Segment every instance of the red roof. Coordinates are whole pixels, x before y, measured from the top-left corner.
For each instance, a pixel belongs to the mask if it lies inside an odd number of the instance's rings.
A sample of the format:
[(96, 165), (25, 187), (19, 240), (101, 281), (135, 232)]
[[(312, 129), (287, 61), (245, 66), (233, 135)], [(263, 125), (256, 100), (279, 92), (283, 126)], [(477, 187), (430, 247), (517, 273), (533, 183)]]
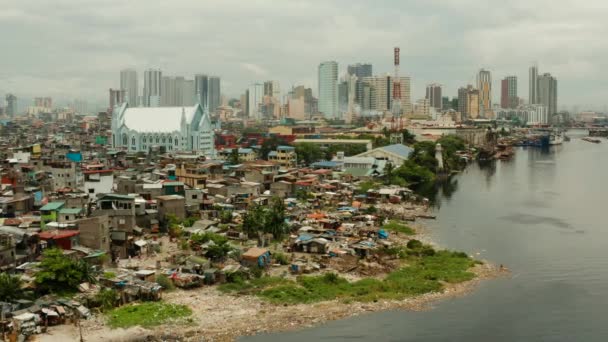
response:
[(80, 232), (77, 230), (53, 230), (51, 231), (47, 231), (41, 232), (37, 235), (42, 239), (45, 240), (49, 240), (53, 239), (54, 240), (67, 238), (79, 235)]
[(93, 170), (83, 171), (83, 174), (88, 174), (105, 173), (111, 173), (115, 170), (110, 169), (106, 169), (104, 170)]

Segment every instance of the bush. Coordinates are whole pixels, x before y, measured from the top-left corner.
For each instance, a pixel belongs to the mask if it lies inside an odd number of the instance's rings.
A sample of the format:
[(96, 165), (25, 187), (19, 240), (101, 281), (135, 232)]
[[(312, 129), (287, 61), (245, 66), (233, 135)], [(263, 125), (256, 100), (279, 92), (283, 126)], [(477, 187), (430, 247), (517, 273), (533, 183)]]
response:
[(175, 289), (175, 286), (170, 278), (163, 274), (160, 274), (156, 276), (156, 282), (161, 286), (167, 291), (171, 291)]
[(108, 279), (112, 279), (116, 277), (116, 274), (113, 272), (104, 272), (103, 275), (104, 278)]
[(406, 246), (407, 246), (408, 249), (412, 249), (414, 250), (422, 248), (423, 246), (422, 242), (418, 241), (420, 240), (413, 239), (411, 240), (409, 240)]
[(272, 256), (276, 262), (280, 264), (281, 265), (286, 265), (290, 264), (290, 261), (288, 256), (283, 253), (279, 252), (276, 252), (272, 254)]

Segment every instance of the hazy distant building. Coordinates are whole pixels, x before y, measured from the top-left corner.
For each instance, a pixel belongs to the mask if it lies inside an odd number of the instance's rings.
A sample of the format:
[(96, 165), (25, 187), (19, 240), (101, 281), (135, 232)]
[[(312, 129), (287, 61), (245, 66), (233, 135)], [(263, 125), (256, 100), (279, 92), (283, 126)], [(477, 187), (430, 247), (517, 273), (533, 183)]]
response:
[(538, 65), (534, 65), (529, 68), (529, 94), (528, 103), (531, 104), (535, 104), (539, 103), (538, 92)]
[(261, 106), (263, 102), (264, 92), (264, 87), (262, 83), (254, 83), (248, 87), (247, 106), (248, 111), (247, 113), (249, 118), (258, 120), (262, 119)]
[(481, 69), (477, 76), (477, 88), (479, 92), (479, 113), (481, 117), (486, 118), (490, 118), (490, 114), (492, 111), (492, 107), (491, 100), (492, 92), (491, 94), (492, 84), (491, 73), (487, 70)]
[(161, 106), (165, 107), (184, 106), (193, 106), (197, 100), (195, 97), (195, 85), (193, 80), (187, 80), (183, 77), (179, 76), (174, 77), (172, 76), (163, 76), (161, 82)]
[(301, 120), (308, 119), (313, 114), (317, 112), (317, 100), (313, 97), (311, 88), (307, 88), (301, 85), (300, 86), (294, 87), (292, 89), (287, 96), (287, 113), (290, 118)]
[(442, 88), (440, 84), (431, 84), (426, 86), (426, 94), (425, 98), (429, 100), (429, 103), (430, 107), (440, 110), (443, 108), (442, 97)]
[(138, 79), (137, 72), (133, 69), (125, 69), (120, 71), (120, 90), (124, 90), (126, 93), (126, 99), (130, 106), (134, 107), (139, 105), (138, 100), (139, 96)]
[(146, 107), (157, 107), (161, 105), (162, 74), (161, 70), (148, 69), (144, 73), (143, 105)]
[(557, 79), (549, 73), (546, 73), (538, 77), (538, 103), (546, 106), (548, 111), (548, 115), (551, 116), (557, 114)]
[(318, 79), (319, 101), (319, 111), (324, 114), (325, 117), (329, 119), (334, 119), (338, 117), (338, 63), (334, 61), (328, 61), (320, 64), (318, 68)]
[(109, 108), (112, 112), (115, 107), (120, 105), (125, 102), (126, 98), (126, 90), (120, 89), (111, 89), (110, 87), (109, 92)]
[(519, 99), (517, 93), (517, 76), (506, 76), (501, 82), (501, 108), (516, 108), (519, 104)]
[[(392, 107), (393, 97), (393, 77), (389, 75), (385, 75), (383, 76), (379, 76), (365, 77), (362, 79), (363, 93), (361, 106), (362, 112), (366, 115), (370, 113), (378, 113), (390, 111)], [(403, 113), (411, 113), (410, 81), (410, 77), (400, 77), (401, 103), (401, 109)]]
[(89, 113), (88, 102), (85, 100), (79, 99), (77, 99), (73, 101), (72, 107), (75, 113), (80, 114), (85, 114)]
[(47, 109), (52, 109), (52, 98), (50, 97), (36, 97), (34, 100), (34, 106), (37, 107), (41, 107)]
[(479, 97), (479, 90), (475, 89), (471, 84), (466, 87), (459, 88), (458, 93), (458, 110), (461, 114), (462, 120), (473, 119), (477, 119), (480, 115), (480, 111), (479, 107), (480, 103)]
[(430, 117), (430, 101), (428, 98), (420, 99), (419, 98), (414, 105), (414, 116), (417, 117), (421, 118), (422, 117), (426, 118)]
[(357, 77), (355, 85), (355, 103), (361, 105), (363, 101), (363, 88), (362, 79), (365, 77), (372, 77), (373, 73), (372, 65), (367, 63), (358, 63), (356, 64), (348, 65), (347, 70), (348, 75), (353, 75)]
[(209, 99), (209, 112), (212, 113), (221, 105), (221, 84), (220, 77), (214, 76), (209, 76), (208, 80), (209, 84), (208, 83)]
[(6, 114), (9, 118), (13, 118), (17, 113), (17, 98), (15, 95), (11, 94), (7, 94), (5, 98), (6, 102), (5, 112)]

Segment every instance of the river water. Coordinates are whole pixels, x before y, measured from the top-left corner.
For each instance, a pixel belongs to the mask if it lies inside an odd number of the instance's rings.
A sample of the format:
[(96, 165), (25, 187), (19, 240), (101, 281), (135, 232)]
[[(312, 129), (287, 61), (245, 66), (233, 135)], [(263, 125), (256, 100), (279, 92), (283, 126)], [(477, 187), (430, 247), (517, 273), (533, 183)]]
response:
[(392, 311), (367, 314), (294, 332), (256, 336), (242, 339), (246, 341), (488, 341), (608, 341), (608, 223), (606, 219), (608, 187), (608, 142), (593, 144), (575, 138), (544, 152), (537, 149), (518, 149), (514, 160), (482, 166), (473, 165), (455, 179), (449, 195), (441, 194), (437, 197), (437, 220), (428, 222), (432, 236), (439, 245), (464, 251), (497, 264), (503, 264), (513, 271), (511, 277), (485, 281), (470, 294), (460, 298), (445, 300), (435, 304), (432, 310), (422, 312)]

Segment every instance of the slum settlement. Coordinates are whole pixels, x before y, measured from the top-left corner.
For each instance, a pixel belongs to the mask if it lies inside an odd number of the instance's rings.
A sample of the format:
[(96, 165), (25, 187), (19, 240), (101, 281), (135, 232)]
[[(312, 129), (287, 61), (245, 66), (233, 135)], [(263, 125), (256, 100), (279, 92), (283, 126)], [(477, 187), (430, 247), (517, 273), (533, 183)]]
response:
[[(192, 316), (193, 305), (173, 302), (181, 291), (191, 296), (205, 296), (205, 289), (212, 289), (225, 298), (248, 297), (277, 306), (314, 303), (336, 300), (375, 302), (382, 300), (400, 300), (427, 293), (441, 292), (447, 285), (471, 280), (476, 275), (469, 271), (477, 264), (464, 253), (441, 251), (429, 246), (414, 227), (416, 220), (434, 218), (427, 212), (428, 202), (407, 187), (412, 181), (409, 171), (421, 168), (409, 158), (419, 149), (400, 144), (384, 144), (352, 157), (339, 152), (332, 158), (297, 161), (307, 156), (291, 145), (278, 145), (263, 153), (259, 147), (217, 146), (212, 155), (153, 148), (147, 153), (110, 148), (102, 142), (94, 142), (77, 126), (62, 127), (61, 140), (54, 134), (24, 142), (18, 135), (4, 141), (0, 206), (0, 305), (3, 336), (25, 337), (46, 331), (54, 326), (94, 318), (107, 328), (139, 325), (146, 327), (180, 323), (178, 318)], [(440, 153), (427, 155), (435, 165), (452, 160)], [(466, 161), (467, 150), (453, 150), (456, 159)], [(143, 311), (141, 321), (134, 318), (138, 310), (119, 311), (125, 307)], [(197, 325), (196, 312), (189, 323)], [(147, 310), (157, 310), (155, 315), (145, 314)], [(425, 146), (435, 149), (434, 142)]]

